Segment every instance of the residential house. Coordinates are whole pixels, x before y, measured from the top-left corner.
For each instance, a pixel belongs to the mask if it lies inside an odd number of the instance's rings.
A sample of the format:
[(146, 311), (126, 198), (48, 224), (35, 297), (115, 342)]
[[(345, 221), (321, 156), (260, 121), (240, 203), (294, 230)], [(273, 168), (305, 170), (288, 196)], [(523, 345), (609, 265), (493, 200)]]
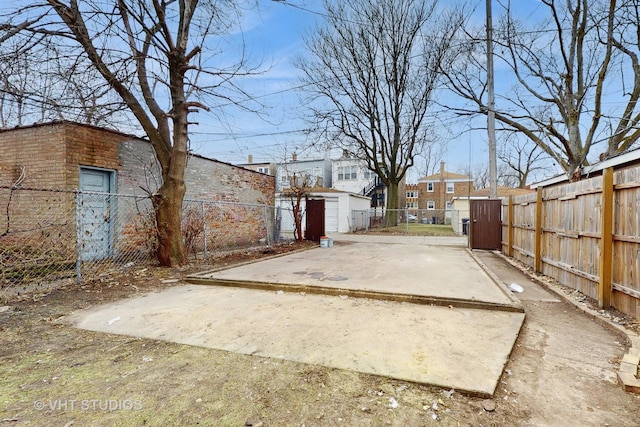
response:
[[(98, 127), (65, 121), (0, 130), (0, 202), (9, 213), (0, 225), (7, 239), (12, 235), (18, 238), (18, 230), (37, 230), (41, 239), (52, 239), (51, 247), (65, 247), (70, 251), (76, 251), (75, 235), (83, 238), (83, 259), (109, 258), (123, 251), (123, 247), (141, 239), (136, 221), (147, 221), (152, 210), (149, 196), (158, 190), (162, 180), (155, 154), (150, 144), (146, 139)], [(275, 198), (275, 185), (273, 177), (200, 156), (190, 154), (185, 177), (187, 190), (186, 198), (222, 202), (273, 206)], [(244, 212), (236, 219), (238, 209), (227, 208), (230, 212), (224, 215), (211, 215), (210, 238), (216, 238), (218, 245), (228, 241), (254, 241), (265, 236), (265, 214), (263, 208)], [(55, 234), (45, 230), (56, 224), (66, 224), (67, 232)], [(203, 205), (191, 206), (186, 202), (185, 208), (203, 211)], [(63, 234), (71, 239), (67, 242), (60, 239)], [(215, 230), (225, 230), (217, 235)]]
[(364, 160), (357, 158), (350, 154), (348, 150), (344, 150), (341, 157), (332, 161), (332, 187), (338, 190), (362, 195), (371, 198), (370, 208), (382, 208), (386, 207), (386, 188), (375, 172), (370, 170)]
[(426, 222), (441, 224), (451, 224), (452, 204), (454, 197), (468, 196), (473, 189), (473, 182), (470, 176), (466, 175), (449, 172), (445, 170), (445, 163), (441, 161), (439, 173), (423, 177), (418, 180), (418, 220), (422, 222), (426, 219)]
[(236, 165), (244, 168), (265, 174), (275, 176), (276, 172), (276, 164), (269, 162), (254, 162), (253, 155), (248, 155), (247, 163)]
[(332, 187), (338, 190), (358, 194), (363, 194), (365, 188), (372, 184), (377, 177), (374, 171), (369, 170), (365, 162), (350, 155), (347, 150), (343, 150), (343, 155), (339, 158), (332, 161)]
[(331, 160), (326, 159), (299, 160), (294, 152), (291, 161), (276, 164), (275, 168), (276, 186), (277, 192), (291, 187), (292, 178), (300, 179), (308, 177), (308, 183), (314, 187), (318, 187), (331, 188), (332, 182), (332, 173)]
[(405, 206), (403, 206), (407, 209), (419, 209), (419, 189), (418, 184), (407, 184), (405, 192), (406, 197), (405, 198)]

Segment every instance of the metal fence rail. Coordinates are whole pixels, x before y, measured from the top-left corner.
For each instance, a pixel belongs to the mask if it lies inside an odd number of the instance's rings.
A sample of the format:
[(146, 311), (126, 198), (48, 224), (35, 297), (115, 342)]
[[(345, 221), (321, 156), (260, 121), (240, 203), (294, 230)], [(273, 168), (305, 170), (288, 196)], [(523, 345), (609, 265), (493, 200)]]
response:
[[(155, 212), (149, 197), (120, 194), (0, 187), (0, 290), (33, 288), (41, 284), (59, 281), (78, 283), (114, 269), (128, 268), (136, 265), (155, 264), (156, 240)], [(186, 250), (191, 262), (205, 262), (211, 258), (233, 249), (274, 244), (280, 240), (278, 219), (273, 206), (199, 200), (185, 200), (183, 206), (182, 230)]]

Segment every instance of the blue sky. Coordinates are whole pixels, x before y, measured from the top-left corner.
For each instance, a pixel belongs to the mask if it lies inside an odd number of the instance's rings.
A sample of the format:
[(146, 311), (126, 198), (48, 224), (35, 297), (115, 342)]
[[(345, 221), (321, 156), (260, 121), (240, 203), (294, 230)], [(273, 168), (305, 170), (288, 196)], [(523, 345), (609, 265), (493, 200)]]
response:
[[(322, 0), (255, 0), (258, 6), (245, 9), (241, 23), (229, 37), (232, 42), (245, 44), (251, 64), (261, 64), (265, 72), (257, 76), (239, 78), (234, 81), (264, 105), (261, 115), (241, 111), (230, 105), (207, 112), (203, 111), (193, 114), (190, 118), (199, 124), (191, 126), (191, 147), (196, 153), (231, 163), (244, 163), (251, 154), (255, 162), (279, 162), (290, 158), (294, 151), (301, 158), (318, 158), (325, 154), (308, 148), (312, 140), (303, 131), (307, 126), (300, 118), (305, 107), (299, 104), (299, 93), (294, 89), (298, 84), (298, 71), (292, 64), (294, 57), (305, 55), (304, 36), (313, 32), (317, 23), (322, 21)], [(461, 132), (471, 126), (481, 128), (486, 126), (486, 118), (479, 117), (470, 122), (468, 118), (448, 118), (436, 123), (440, 130), (437, 137), (445, 143), (444, 159), (448, 171), (459, 172), (476, 169), (476, 165), (488, 165), (487, 140), (486, 131)], [(518, 16), (531, 20), (539, 18), (536, 13), (541, 7), (539, 0), (519, 0), (513, 2)], [(485, 19), (485, 0), (469, 0), (469, 8), (476, 8), (470, 20), (471, 26), (482, 27)], [(510, 80), (507, 70), (496, 63), (497, 91), (506, 89)], [(424, 172), (424, 160), (417, 159), (415, 168), (408, 176), (408, 182), (415, 182)], [(222, 56), (222, 60), (231, 63), (237, 59), (238, 51), (231, 51)], [(494, 22), (499, 14), (498, 1), (494, 0)], [(454, 4), (449, 0), (441, 0), (441, 5)], [(442, 97), (454, 96), (443, 92)], [(450, 126), (449, 133), (444, 125)], [(339, 156), (339, 150), (333, 156)]]
[[(221, 117), (202, 112), (192, 118), (200, 123), (192, 128), (192, 147), (197, 153), (231, 163), (245, 163), (248, 155), (252, 155), (255, 162), (276, 162), (290, 157), (292, 152), (297, 152), (300, 157), (319, 157), (323, 154), (307, 149), (310, 141), (301, 130), (307, 125), (299, 119), (302, 107), (298, 102), (298, 93), (293, 89), (297, 84), (298, 70), (293, 67), (292, 61), (296, 56), (305, 54), (303, 36), (313, 31), (317, 22), (322, 21), (320, 0), (290, 0), (290, 4), (268, 0), (259, 0), (259, 9), (245, 11), (241, 32), (254, 61), (263, 63), (264, 68), (269, 68), (264, 74), (241, 80), (243, 87), (266, 105), (263, 118), (251, 113), (244, 113), (232, 108), (226, 109)], [(474, 168), (477, 164), (488, 164), (487, 136), (485, 131), (474, 131), (454, 135), (469, 125), (469, 118), (445, 120), (454, 134), (443, 132), (438, 136), (446, 143), (444, 157), (447, 170), (460, 172)], [(540, 4), (537, 0), (517, 1), (520, 16), (530, 18), (535, 16)], [(471, 19), (471, 25), (483, 25), (485, 18), (484, 0), (476, 0), (470, 5), (476, 9)], [(505, 69), (496, 64), (497, 91), (504, 88), (509, 79)], [(418, 159), (420, 166), (409, 174), (408, 181), (415, 182), (424, 170), (423, 161)], [(483, 127), (487, 120), (480, 116), (472, 123), (474, 127)], [(494, 0), (494, 21), (500, 9)], [(440, 96), (453, 96), (448, 93)]]
[(192, 147), (197, 153), (233, 163), (245, 162), (249, 154), (253, 155), (255, 161), (282, 161), (286, 153), (297, 151), (303, 155), (307, 140), (302, 130), (306, 126), (299, 118), (298, 94), (296, 90), (298, 72), (291, 63), (297, 55), (304, 54), (303, 35), (312, 31), (319, 16), (312, 11), (321, 11), (319, 1), (296, 1), (295, 5), (301, 5), (305, 10), (269, 0), (260, 0), (258, 10), (246, 11), (243, 22), (242, 35), (249, 49), (253, 63), (261, 63), (265, 72), (257, 76), (241, 79), (240, 83), (246, 91), (258, 98), (265, 107), (261, 115), (241, 112), (231, 106), (225, 116), (218, 118), (200, 112), (196, 118), (200, 124), (191, 128), (194, 133)]

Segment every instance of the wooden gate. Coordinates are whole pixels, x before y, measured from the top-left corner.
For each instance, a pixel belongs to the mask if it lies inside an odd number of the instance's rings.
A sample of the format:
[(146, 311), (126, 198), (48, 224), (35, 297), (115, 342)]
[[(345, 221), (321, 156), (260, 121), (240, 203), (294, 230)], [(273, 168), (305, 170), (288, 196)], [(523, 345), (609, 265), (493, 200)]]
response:
[(306, 202), (306, 216), (305, 239), (319, 242), (321, 237), (325, 235), (325, 199), (308, 199)]
[(501, 249), (502, 231), (501, 218), (502, 202), (499, 200), (470, 200), (470, 222), (469, 245), (471, 249)]

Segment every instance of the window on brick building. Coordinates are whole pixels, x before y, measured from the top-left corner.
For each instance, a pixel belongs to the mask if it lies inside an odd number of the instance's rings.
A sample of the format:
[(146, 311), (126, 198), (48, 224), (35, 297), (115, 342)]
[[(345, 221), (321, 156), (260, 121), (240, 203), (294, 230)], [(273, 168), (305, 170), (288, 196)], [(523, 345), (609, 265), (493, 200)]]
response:
[(418, 191), (407, 191), (406, 196), (408, 198), (416, 198), (418, 197), (417, 192)]
[(429, 192), (433, 192), (434, 190), (434, 183), (430, 182), (428, 183), (427, 184), (427, 191)]
[(455, 189), (454, 188), (454, 183), (452, 182), (447, 182), (446, 185), (446, 192), (449, 193), (454, 193)]
[(427, 201), (427, 209), (430, 210), (434, 210), (435, 208), (435, 201), (431, 200)]

